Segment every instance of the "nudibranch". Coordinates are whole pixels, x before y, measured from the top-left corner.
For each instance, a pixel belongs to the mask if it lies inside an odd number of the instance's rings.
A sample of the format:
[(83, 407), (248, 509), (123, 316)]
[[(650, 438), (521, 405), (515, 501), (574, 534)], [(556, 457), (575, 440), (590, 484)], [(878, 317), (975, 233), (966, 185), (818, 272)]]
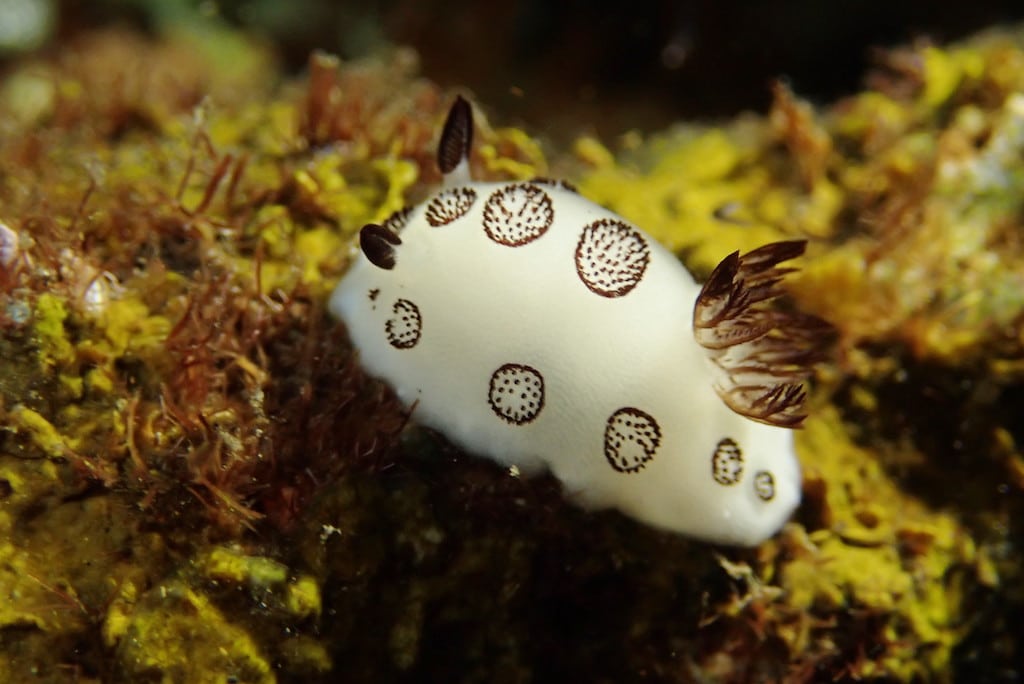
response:
[(713, 542), (753, 546), (777, 532), (800, 502), (801, 476), (790, 429), (802, 422), (803, 386), (825, 325), (812, 316), (769, 308), (764, 304), (782, 293), (777, 284), (790, 269), (778, 265), (803, 253), (804, 241), (780, 242), (724, 258), (701, 289), (675, 256), (634, 225), (579, 195), (569, 183), (539, 178), (529, 182), (475, 182), (468, 166), (474, 128), (469, 102), (456, 99), (440, 136), (438, 162), (445, 184), (430, 200), (360, 230), (361, 253), (330, 297), (329, 309), (345, 323), (364, 369), (387, 382), (419, 423), (441, 432), (456, 445), (527, 475), (549, 468), (572, 500), (587, 508), (613, 507), (650, 525)]

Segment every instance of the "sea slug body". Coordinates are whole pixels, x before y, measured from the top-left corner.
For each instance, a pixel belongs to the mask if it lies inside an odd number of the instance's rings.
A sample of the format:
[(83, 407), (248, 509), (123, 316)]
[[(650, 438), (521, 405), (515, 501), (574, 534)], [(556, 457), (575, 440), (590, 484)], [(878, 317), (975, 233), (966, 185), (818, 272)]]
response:
[(802, 422), (803, 382), (827, 326), (815, 317), (770, 309), (765, 303), (782, 293), (776, 284), (790, 270), (777, 265), (803, 253), (803, 241), (776, 242), (748, 253), (728, 255), (701, 288), (673, 255), (640, 229), (576, 193), (569, 184), (542, 179), (529, 182), (475, 182), (468, 171), (473, 129), (470, 104), (458, 97), (439, 141), (438, 161), (446, 183), (431, 199), (360, 231), (361, 254), (331, 296), (329, 307), (346, 325), (364, 368), (390, 385), (420, 423), (438, 430), (462, 448), (528, 474), (549, 468), (560, 480), (568, 497), (588, 508), (613, 507), (650, 525), (714, 542), (753, 546), (777, 532), (800, 501), (801, 480), (791, 429)]

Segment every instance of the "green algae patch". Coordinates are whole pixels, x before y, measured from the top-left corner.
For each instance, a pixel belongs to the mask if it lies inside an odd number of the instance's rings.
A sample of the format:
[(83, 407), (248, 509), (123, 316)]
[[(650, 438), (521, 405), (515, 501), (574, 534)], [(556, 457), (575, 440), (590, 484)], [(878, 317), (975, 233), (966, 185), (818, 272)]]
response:
[(278, 682), (275, 663), (286, 662), (293, 674), (325, 672), (330, 669), (330, 660), (324, 648), (308, 634), (297, 633), (282, 640), (278, 635), (320, 612), (319, 588), (308, 576), (295, 576), (284, 564), (268, 557), (247, 553), (237, 546), (217, 546), (202, 551), (177, 575), (142, 593), (135, 584), (126, 584), (108, 609), (103, 632), (106, 644), (115, 650), (119, 675), (125, 682), (154, 677), (164, 681), (204, 681)]
[[(783, 549), (776, 579), (785, 596), (779, 611), (793, 611), (811, 621), (839, 613), (861, 622), (867, 642), (874, 642), (875, 656), (849, 663), (852, 677), (891, 677), (901, 681), (928, 679), (950, 670), (954, 648), (967, 630), (963, 621), (969, 586), (983, 584), (984, 563), (968, 530), (952, 512), (934, 510), (903, 489), (872, 452), (853, 443), (835, 410), (825, 410), (808, 421), (798, 443), (804, 466), (809, 501), (804, 506), (815, 510), (815, 517), (804, 522), (805, 527), (789, 526), (778, 542)], [(806, 640), (799, 644), (805, 654), (823, 645)], [(892, 457), (910, 459), (913, 454)]]
[(547, 172), (547, 162), (540, 145), (523, 130), (514, 128), (501, 128), (494, 131), (493, 141), (484, 142), (478, 153), (482, 160), (487, 174), (502, 178), (525, 180), (545, 176)]
[(29, 440), (45, 454), (51, 458), (64, 458), (72, 451), (63, 435), (43, 416), (30, 408), (18, 405), (7, 413), (9, 420), (8, 429), (12, 430), (15, 435), (22, 433), (27, 436)]
[(68, 672), (74, 672), (76, 651), (81, 654), (82, 643), (96, 632), (105, 605), (123, 582), (141, 582), (159, 572), (164, 559), (160, 542), (119, 519), (132, 510), (114, 497), (69, 498), (67, 478), (53, 460), (28, 460), (0, 457), (0, 590), (5, 598), (0, 609), (0, 628), (4, 633), (4, 656), (0, 668), (7, 681), (68, 681)]
[(99, 324), (110, 347), (106, 352), (113, 358), (120, 358), (130, 353), (138, 353), (161, 344), (166, 338), (171, 328), (171, 323), (166, 316), (152, 315), (148, 307), (144, 302), (133, 299), (113, 301), (103, 308)]
[(724, 255), (736, 250), (747, 251), (770, 242), (805, 234), (815, 236), (827, 234), (842, 205), (842, 192), (824, 177), (805, 189), (797, 178), (779, 174), (776, 167), (783, 163), (778, 148), (780, 135), (769, 122), (744, 119), (728, 126), (702, 128), (684, 125), (654, 136), (629, 150), (620, 162), (611, 164), (608, 151), (598, 152), (596, 140), (584, 139), (577, 143), (576, 154), (593, 167), (580, 178), (580, 192), (638, 224), (673, 251), (680, 252), (690, 268), (700, 274), (710, 273)]
[(129, 681), (158, 676), (163, 681), (198, 682), (222, 682), (226, 680), (264, 684), (276, 681), (271, 665), (243, 626), (234, 624), (205, 597), (183, 586), (171, 584), (162, 587), (159, 595), (150, 596), (146, 602), (136, 607), (134, 619), (126, 629), (119, 655), (124, 677)]
[[(772, 180), (767, 171), (747, 162), (748, 148), (724, 130), (703, 131), (684, 128), (658, 136), (637, 155), (635, 162), (596, 170), (584, 176), (579, 187), (583, 194), (639, 225), (672, 250), (684, 252), (691, 267), (700, 272), (709, 273), (725, 254), (780, 239), (783, 235), (780, 229), (758, 218), (751, 204), (763, 198)], [(732, 207), (744, 207), (744, 216), (725, 220), (717, 218)]]
[[(986, 38), (946, 53), (933, 48), (924, 50), (923, 71), (914, 74), (917, 97), (908, 103), (875, 91), (855, 96), (828, 113), (825, 119), (843, 148), (859, 151), (834, 161), (850, 207), (857, 209), (863, 230), (809, 264), (796, 290), (807, 307), (833, 312), (843, 334), (854, 343), (896, 341), (909, 347), (918, 357), (954, 364), (993, 346), (1024, 316), (1021, 292), (1022, 254), (1007, 238), (1020, 213), (1022, 118), (1024, 112), (1016, 81), (1000, 92), (991, 81), (993, 68), (1021, 50), (1002, 41)], [(956, 104), (940, 118), (932, 107), (949, 106), (950, 98)]]
[(197, 568), (204, 576), (219, 581), (249, 586), (252, 591), (274, 596), (276, 607), (300, 619), (318, 615), (321, 609), (321, 600), (318, 586), (310, 576), (292, 577), (289, 568), (279, 561), (266, 557), (247, 555), (237, 548), (217, 547), (197, 560)]
[(287, 568), (282, 564), (268, 558), (244, 555), (237, 550), (221, 547), (211, 550), (199, 563), (202, 573), (214, 579), (239, 583), (248, 583), (256, 587), (268, 587), (283, 583), (287, 576)]
[(63, 363), (68, 363), (74, 359), (74, 352), (73, 347), (64, 330), (64, 323), (68, 316), (68, 311), (64, 302), (59, 298), (51, 294), (43, 293), (36, 302), (35, 315), (35, 331), (37, 338), (40, 357), (39, 361), (41, 365), (48, 367)]

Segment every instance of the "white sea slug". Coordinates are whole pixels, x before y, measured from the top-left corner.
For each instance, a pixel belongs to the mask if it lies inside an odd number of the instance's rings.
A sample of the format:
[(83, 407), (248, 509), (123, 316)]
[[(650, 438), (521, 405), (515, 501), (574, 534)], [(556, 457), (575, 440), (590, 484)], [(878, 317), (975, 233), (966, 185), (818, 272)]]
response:
[(775, 285), (788, 270), (776, 265), (803, 253), (804, 241), (776, 242), (746, 254), (725, 257), (702, 289), (673, 255), (631, 223), (580, 196), (566, 183), (540, 179), (529, 182), (473, 182), (468, 169), (473, 127), (470, 105), (460, 97), (451, 109), (440, 140), (437, 162), (445, 176), (444, 187), (425, 203), (364, 227), (360, 234), (361, 254), (330, 297), (330, 310), (345, 322), (364, 369), (388, 382), (419, 423), (437, 429), (462, 448), (528, 474), (550, 468), (573, 500), (588, 508), (613, 507), (650, 525), (715, 542), (753, 546), (777, 532), (800, 501), (801, 477), (790, 428), (800, 425), (804, 380), (825, 326), (818, 318), (768, 309), (763, 303), (781, 293)]

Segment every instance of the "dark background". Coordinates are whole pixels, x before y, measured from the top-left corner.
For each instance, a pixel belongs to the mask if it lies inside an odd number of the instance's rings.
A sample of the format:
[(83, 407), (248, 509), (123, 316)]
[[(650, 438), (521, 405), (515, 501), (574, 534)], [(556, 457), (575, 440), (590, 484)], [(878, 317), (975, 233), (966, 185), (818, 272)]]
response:
[(63, 33), (119, 19), (149, 29), (184, 9), (214, 15), (267, 36), (276, 46), (289, 69), (300, 72), (314, 47), (355, 59), (394, 44), (415, 47), (422, 60), (422, 74), (447, 86), (464, 86), (508, 120), (556, 134), (561, 130), (579, 132), (581, 121), (597, 127), (599, 134), (614, 134), (630, 128), (654, 130), (680, 119), (732, 116), (745, 109), (764, 111), (769, 103), (769, 85), (774, 78), (785, 78), (799, 95), (821, 103), (858, 89), (877, 49), (923, 40), (945, 43), (994, 25), (1024, 20), (1024, 3), (1019, 0), (889, 0), (768, 0), (747, 2), (704, 0), (643, 2), (639, 0), (479, 2), (464, 0), (362, 0), (355, 2), (316, 0), (224, 0), (218, 3), (189, 0), (64, 0), (61, 11)]

